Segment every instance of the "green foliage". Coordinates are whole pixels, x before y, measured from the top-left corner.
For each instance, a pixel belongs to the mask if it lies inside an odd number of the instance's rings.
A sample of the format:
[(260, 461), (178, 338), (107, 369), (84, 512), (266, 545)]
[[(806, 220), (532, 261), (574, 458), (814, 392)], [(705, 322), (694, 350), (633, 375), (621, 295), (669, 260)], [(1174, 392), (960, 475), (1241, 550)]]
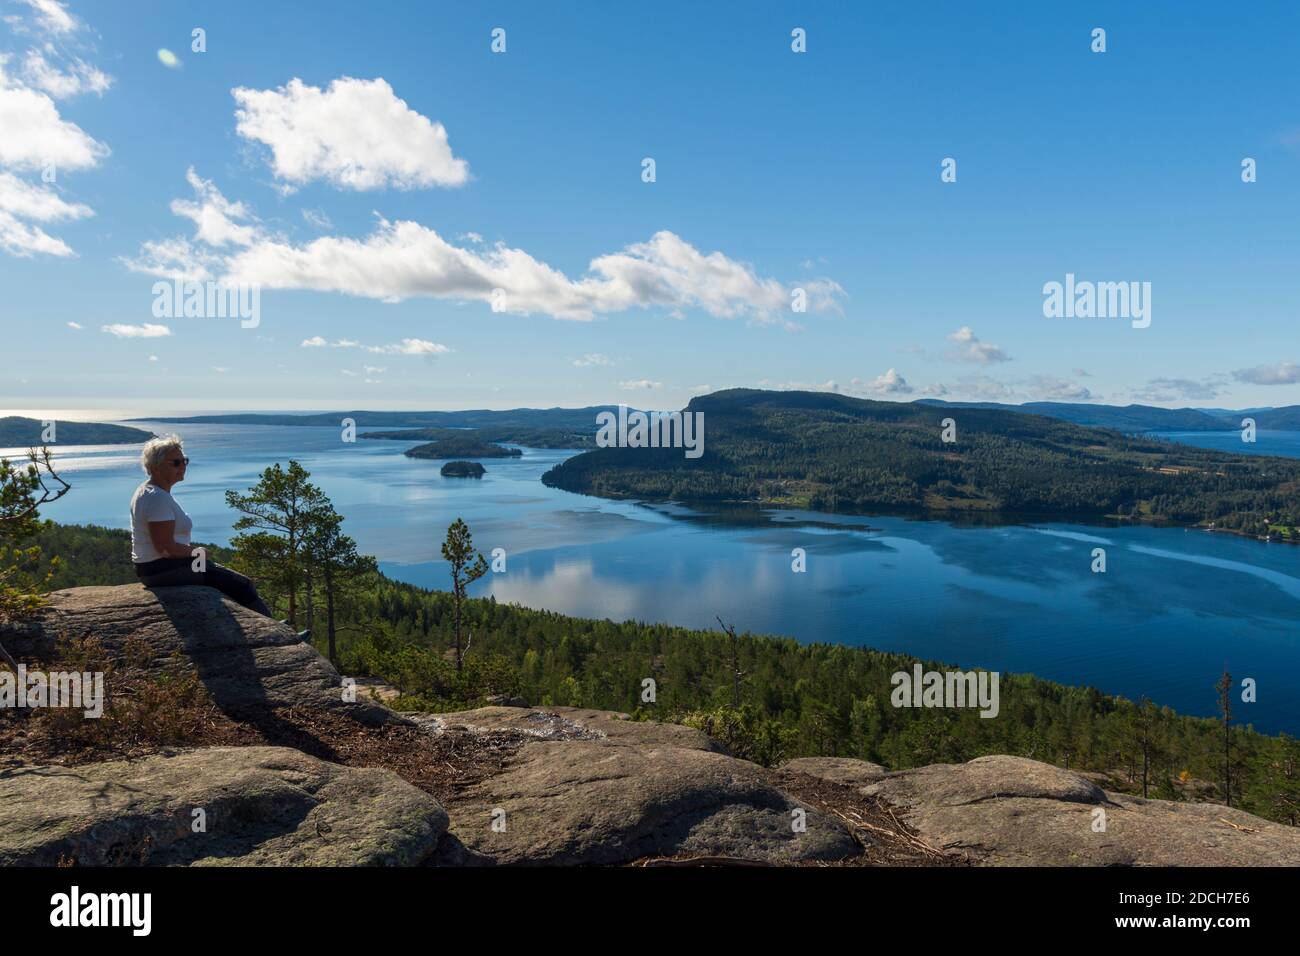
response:
[(55, 471), (48, 448), (29, 451), (27, 466), (14, 465), (7, 459), (0, 459), (0, 622), (17, 619), (29, 614), (42, 604), (42, 591), (46, 591), (57, 569), (57, 557), (45, 563), (41, 545), (31, 540), (40, 528), (39, 508), (65, 495), (70, 487)]
[(738, 710), (726, 706), (709, 710), (688, 712), (678, 717), (676, 722), (698, 729), (724, 745), (733, 756), (769, 766), (779, 763), (791, 755), (798, 731), (762, 713), (753, 705), (745, 704)]
[(244, 495), (231, 490), (225, 494), (227, 505), (242, 513), (234, 525), (236, 531), (250, 531), (232, 538), (232, 546), (240, 555), (237, 564), (269, 592), (286, 594), (288, 601), (288, 618), (296, 623), (297, 599), (305, 575), (310, 573), (304, 543), (314, 526), (331, 507), (320, 489), (308, 481), (310, 475), (298, 462), (291, 460), (286, 469), (276, 464), (264, 470), (258, 482)]
[(454, 614), (455, 660), (457, 672), (462, 668), (463, 649), (461, 637), (462, 631), (463, 607), (467, 599), (467, 587), (488, 572), (488, 566), (484, 557), (474, 549), (471, 532), (463, 519), (457, 518), (449, 528), (441, 550), (443, 558), (450, 564), (453, 589)]

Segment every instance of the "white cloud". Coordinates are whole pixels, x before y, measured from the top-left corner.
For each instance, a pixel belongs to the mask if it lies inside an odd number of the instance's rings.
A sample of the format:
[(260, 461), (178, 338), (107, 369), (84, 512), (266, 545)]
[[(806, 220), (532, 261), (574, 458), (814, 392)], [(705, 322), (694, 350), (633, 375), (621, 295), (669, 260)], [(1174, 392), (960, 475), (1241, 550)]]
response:
[(333, 228), (333, 224), (323, 210), (317, 209), (305, 209), (301, 211), (302, 216), (306, 222), (315, 228), (322, 231), (328, 230)]
[[(61, 98), (85, 91), (103, 92), (112, 82), (106, 74), (80, 59), (70, 59), (50, 42), (41, 47), (27, 50), (18, 76), (7, 72), (12, 55), (0, 53), (0, 251), (20, 257), (42, 254), (64, 257), (75, 254), (65, 241), (48, 234), (40, 224), (77, 220), (94, 215), (89, 206), (65, 201), (51, 184), (64, 172), (93, 168), (110, 152), (107, 147), (84, 132), (79, 126), (62, 118), (51, 96)], [(37, 32), (69, 34), (82, 26), (57, 0), (21, 0), (32, 11)], [(21, 15), (4, 18), (17, 35), (34, 32)], [(41, 172), (41, 183), (19, 180), (14, 172)]]
[[(521, 315), (540, 313), (559, 319), (589, 321), (598, 315), (635, 308), (666, 307), (675, 312), (694, 307), (719, 317), (747, 316), (759, 323), (779, 322), (789, 308), (791, 290), (777, 280), (758, 276), (752, 267), (718, 252), (703, 253), (669, 231), (659, 231), (648, 241), (593, 259), (587, 276), (573, 280), (525, 252), (499, 243), (492, 247), (468, 248), (451, 244), (433, 230), (414, 222), (381, 220), (365, 240), (326, 235), (301, 245), (266, 232), (242, 204), (227, 201), (214, 185), (191, 174), (197, 201), (175, 203), (172, 209), (198, 225), (194, 243), (182, 238), (145, 244), (137, 258), (124, 260), (130, 269), (154, 275), (205, 279), (218, 272), (223, 282), (255, 284), (262, 288), (336, 292), (388, 302), (418, 297), (490, 303), (498, 311)], [(830, 279), (802, 283), (813, 311), (837, 310), (844, 290)], [(216, 240), (224, 238), (241, 248), (221, 251)]]
[(1179, 378), (1160, 377), (1149, 381), (1145, 386), (1131, 390), (1133, 396), (1143, 401), (1168, 402), (1191, 400), (1208, 400), (1216, 398), (1222, 391), (1219, 381), (1214, 379), (1198, 380)]
[(119, 324), (109, 324), (101, 327), (101, 331), (123, 338), (151, 338), (162, 337), (171, 335), (170, 328), (164, 325), (147, 323), (142, 325)]
[(151, 354), (148, 358), (148, 362), (158, 362), (159, 360), (158, 355)]
[(228, 201), (211, 181), (201, 179), (192, 167), (187, 170), (186, 177), (196, 194), (196, 201), (174, 199), (170, 206), (173, 213), (193, 221), (196, 225), (195, 238), (204, 244), (218, 248), (228, 245), (249, 246), (257, 239), (258, 231), (254, 225), (243, 225), (234, 220), (250, 219), (250, 213), (242, 203)]
[(623, 381), (619, 383), (620, 388), (627, 390), (651, 390), (661, 388), (663, 383), (644, 379), (639, 380), (631, 380)]
[(67, 326), (75, 330), (80, 330), (84, 327), (78, 323), (74, 321), (67, 321)]
[(144, 242), (139, 257), (119, 259), (132, 271), (167, 278), (189, 281), (207, 281), (213, 277), (213, 269), (219, 269), (223, 261), (221, 257), (195, 246), (185, 239), (178, 237), (171, 239)]
[(56, 222), (77, 220), (93, 215), (93, 211), (85, 205), (65, 202), (51, 187), (28, 183), (7, 172), (0, 171), (0, 248), (14, 256), (25, 257), (38, 253), (60, 256), (72, 256), (74, 251), (62, 240), (51, 236), (34, 223), (50, 224)]
[(410, 108), (384, 79), (365, 80), (343, 77), (334, 80), (325, 91), (294, 78), (285, 86), (275, 90), (235, 89), (237, 134), (269, 146), (275, 175), (293, 188), (321, 178), (339, 187), (357, 190), (461, 185), (469, 179), (468, 164), (452, 155), (445, 128)]
[(606, 367), (614, 364), (607, 356), (597, 353), (590, 353), (571, 361), (574, 367), (590, 367), (595, 366)]
[[(340, 339), (332, 343), (320, 336), (313, 336), (301, 342), (300, 347), (311, 348), (328, 347), (339, 348), (359, 348), (369, 353), (420, 356), (434, 356), (450, 352), (449, 348), (441, 344), (416, 338), (405, 338), (397, 343), (379, 346), (368, 346), (354, 340)], [(367, 371), (384, 371), (385, 369), (366, 365)]]
[(964, 378), (954, 383), (937, 383), (922, 389), (925, 394), (935, 396), (949, 396), (960, 397), (966, 400), (1008, 402), (1016, 400), (1020, 397), (1013, 387), (984, 375), (978, 375)]
[(915, 390), (907, 383), (906, 379), (892, 367), (868, 383), (855, 378), (851, 383), (855, 388), (870, 394), (883, 395), (910, 394)]
[(366, 346), (365, 350), (372, 353), (387, 354), (396, 354), (422, 356), (433, 356), (446, 353), (450, 351), (446, 346), (426, 340), (411, 338), (406, 338), (396, 345), (378, 346)]
[(1261, 365), (1246, 369), (1241, 369), (1232, 373), (1235, 379), (1242, 382), (1259, 385), (1300, 384), (1300, 364), (1288, 361), (1282, 361), (1272, 365)]
[(55, 34), (65, 34), (73, 32), (81, 27), (81, 22), (66, 10), (66, 5), (58, 0), (17, 0), (33, 10), (36, 16), (37, 24), (45, 31)]
[(999, 346), (983, 342), (976, 337), (970, 327), (964, 326), (948, 336), (949, 340), (957, 344), (957, 348), (950, 351), (949, 357), (957, 361), (968, 362), (985, 365), (1009, 361), (1011, 357)]
[(19, 84), (3, 72), (5, 61), (0, 59), (0, 128), (5, 132), (0, 138), (0, 166), (22, 170), (43, 170), (52, 166), (58, 171), (92, 168), (109, 154), (109, 149), (89, 136), (78, 125), (62, 119), (52, 99), (45, 93)]
[(23, 75), (27, 84), (48, 94), (55, 99), (63, 99), (83, 93), (93, 93), (101, 95), (112, 86), (112, 78), (102, 71), (80, 59), (73, 59), (66, 70), (60, 70), (57, 65), (50, 63), (42, 52), (29, 49), (23, 62)]
[(1029, 381), (1030, 394), (1036, 399), (1046, 401), (1085, 401), (1092, 400), (1094, 396), (1090, 389), (1079, 383), (1044, 375), (1036, 375)]

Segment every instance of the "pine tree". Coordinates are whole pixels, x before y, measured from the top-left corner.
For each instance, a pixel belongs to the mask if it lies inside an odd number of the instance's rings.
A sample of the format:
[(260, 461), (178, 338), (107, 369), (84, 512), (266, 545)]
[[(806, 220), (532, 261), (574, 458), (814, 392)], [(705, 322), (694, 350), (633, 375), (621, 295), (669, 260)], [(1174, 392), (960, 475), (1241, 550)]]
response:
[[(303, 540), (319, 517), (318, 510), (329, 503), (320, 489), (308, 481), (310, 475), (298, 462), (291, 460), (286, 469), (276, 464), (264, 470), (258, 483), (245, 494), (227, 490), (225, 497), (228, 506), (243, 513), (234, 525), (235, 531), (256, 530), (253, 535), (236, 535), (231, 546), (248, 554), (257, 577), (270, 581), (288, 598), (288, 617), (291, 624), (297, 624), (297, 596), (305, 580)], [(272, 539), (277, 536), (283, 540), (279, 545)]]
[(457, 675), (461, 674), (463, 659), (461, 633), (463, 606), (466, 599), (468, 586), (488, 572), (488, 565), (483, 555), (475, 551), (470, 530), (463, 519), (458, 518), (448, 529), (446, 538), (442, 546), (442, 556), (450, 564), (453, 588), (455, 659)]
[(348, 595), (365, 575), (377, 571), (376, 561), (372, 556), (358, 554), (355, 540), (341, 532), (343, 518), (334, 509), (327, 497), (312, 511), (312, 519), (304, 538), (307, 565), (314, 570), (322, 588), (326, 606), (328, 659), (337, 666), (338, 661), (336, 644), (338, 607), (340, 600)]
[(1232, 715), (1231, 697), (1233, 688), (1233, 681), (1229, 672), (1225, 669), (1215, 688), (1219, 691), (1219, 709), (1223, 718), (1223, 787), (1226, 805), (1232, 807), (1231, 725)]

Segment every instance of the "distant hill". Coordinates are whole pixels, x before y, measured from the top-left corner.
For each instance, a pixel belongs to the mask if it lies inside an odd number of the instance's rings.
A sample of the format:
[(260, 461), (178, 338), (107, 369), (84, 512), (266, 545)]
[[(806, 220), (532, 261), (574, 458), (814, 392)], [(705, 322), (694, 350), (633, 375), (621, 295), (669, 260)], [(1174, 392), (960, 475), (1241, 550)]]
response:
[[(1300, 405), (1296, 405), (1258, 411), (1251, 414), (1259, 428), (1279, 430), (1300, 430)], [(1240, 417), (1232, 425), (1239, 425)]]
[[(393, 429), (496, 429), (490, 441), (511, 441), (532, 447), (582, 447), (561, 434), (595, 436), (597, 415), (605, 410), (617, 413), (618, 405), (568, 408), (410, 412), (348, 411), (313, 413), (243, 413), (182, 417), (141, 418), (132, 420), (171, 423), (328, 426), (337, 427), (343, 418), (352, 418), (360, 427), (385, 427)], [(1201, 409), (1191, 408), (1171, 409), (1134, 404), (1123, 406), (1082, 403), (1034, 402), (1018, 405), (989, 402), (948, 402), (936, 399), (922, 399), (910, 404), (955, 408), (994, 410), (1041, 415), (1082, 425), (1110, 428), (1131, 434), (1159, 431), (1221, 431), (1239, 428), (1242, 417), (1253, 417), (1261, 429), (1300, 430), (1300, 406), (1237, 410), (1214, 408)], [(396, 431), (363, 435), (368, 438), (417, 439), (437, 436)]]
[(183, 417), (141, 418), (133, 421), (156, 421), (174, 424), (237, 424), (260, 425), (328, 426), (338, 427), (342, 418), (352, 418), (359, 427), (422, 428), (427, 427), (457, 428), (515, 427), (558, 429), (594, 435), (597, 429), (596, 416), (603, 411), (618, 411), (618, 406), (605, 405), (592, 407), (535, 409), (439, 411), (418, 412), (348, 411), (313, 413), (241, 413)]
[(505, 442), (533, 448), (577, 448), (594, 447), (594, 427), (583, 431), (559, 428), (542, 428), (519, 425), (502, 425), (468, 429), (433, 427), (368, 432), (361, 435), (363, 439), (382, 440), (402, 440), (437, 441), (448, 438), (473, 438), (483, 442)]
[[(1133, 404), (1126, 406), (1078, 403), (1034, 402), (1017, 405), (989, 402), (948, 402), (935, 399), (921, 399), (916, 404), (955, 408), (969, 408), (1007, 411), (1041, 415), (1083, 425), (1110, 428), (1131, 434), (1158, 431), (1219, 431), (1237, 427), (1240, 419), (1232, 420), (1236, 413), (1229, 411), (1195, 409), (1191, 408), (1171, 409)], [(1259, 421), (1259, 427), (1275, 427), (1265, 425)]]
[[(1229, 454), (1067, 422), (1019, 411), (868, 401), (830, 393), (735, 389), (693, 399), (686, 410), (704, 413), (704, 454), (688, 460), (681, 449), (609, 447), (586, 452), (562, 462), (542, 477), (547, 486), (608, 497), (751, 502), (828, 510), (994, 511), (1043, 516), (1121, 515), (1268, 533), (1270, 525), (1300, 527), (1300, 460)], [(956, 419), (956, 442), (943, 442), (941, 421)]]
[(55, 420), (55, 442), (46, 442), (42, 440), (44, 425), (42, 421), (26, 417), (10, 416), (0, 418), (0, 447), (39, 446), (43, 444), (63, 445), (128, 444), (142, 443), (153, 437), (152, 432), (133, 427), (119, 425)]

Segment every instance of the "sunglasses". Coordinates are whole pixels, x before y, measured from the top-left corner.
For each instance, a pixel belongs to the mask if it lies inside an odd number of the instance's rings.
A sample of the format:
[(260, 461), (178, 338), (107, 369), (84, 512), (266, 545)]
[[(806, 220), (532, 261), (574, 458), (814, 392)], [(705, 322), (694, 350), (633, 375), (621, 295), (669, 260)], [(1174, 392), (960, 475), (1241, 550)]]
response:
[(182, 458), (170, 459), (169, 462), (172, 466), (177, 467), (184, 465), (188, 465), (190, 460), (187, 456)]

